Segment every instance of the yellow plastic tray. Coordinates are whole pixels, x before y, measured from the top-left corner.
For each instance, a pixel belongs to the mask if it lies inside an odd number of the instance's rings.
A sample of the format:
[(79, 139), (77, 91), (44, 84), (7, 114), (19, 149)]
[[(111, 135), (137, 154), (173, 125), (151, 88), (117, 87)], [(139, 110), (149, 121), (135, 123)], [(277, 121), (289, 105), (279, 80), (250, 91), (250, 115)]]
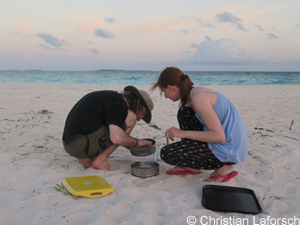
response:
[(63, 184), (72, 195), (82, 196), (90, 198), (102, 197), (115, 191), (113, 187), (102, 178), (96, 175), (90, 175), (92, 176), (87, 176), (69, 177), (65, 178), (62, 182)]

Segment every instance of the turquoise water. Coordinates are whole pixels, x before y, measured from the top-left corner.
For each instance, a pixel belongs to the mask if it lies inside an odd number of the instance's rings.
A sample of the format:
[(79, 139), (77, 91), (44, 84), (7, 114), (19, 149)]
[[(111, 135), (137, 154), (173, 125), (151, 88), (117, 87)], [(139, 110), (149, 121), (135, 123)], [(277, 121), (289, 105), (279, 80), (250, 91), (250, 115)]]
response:
[[(0, 71), (0, 82), (13, 82), (26, 83), (49, 84), (80, 85), (148, 85), (152, 85), (158, 78), (160, 71), (140, 71), (118, 70), (100, 70), (98, 71)], [(300, 85), (300, 72), (227, 72), (184, 71), (191, 79), (195, 85)]]

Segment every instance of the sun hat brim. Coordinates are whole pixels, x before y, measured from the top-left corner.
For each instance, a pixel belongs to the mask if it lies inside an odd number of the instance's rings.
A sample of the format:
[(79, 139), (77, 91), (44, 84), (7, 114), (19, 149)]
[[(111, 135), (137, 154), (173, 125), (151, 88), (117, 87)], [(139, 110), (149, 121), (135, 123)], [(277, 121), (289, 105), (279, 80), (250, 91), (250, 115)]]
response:
[(138, 89), (133, 86), (129, 85), (124, 88), (124, 91), (132, 92), (133, 93), (140, 99), (142, 104), (146, 109), (146, 115), (142, 118), (146, 123), (150, 123), (150, 122), (152, 118), (152, 114), (150, 109), (149, 108), (149, 107), (144, 98), (141, 94)]

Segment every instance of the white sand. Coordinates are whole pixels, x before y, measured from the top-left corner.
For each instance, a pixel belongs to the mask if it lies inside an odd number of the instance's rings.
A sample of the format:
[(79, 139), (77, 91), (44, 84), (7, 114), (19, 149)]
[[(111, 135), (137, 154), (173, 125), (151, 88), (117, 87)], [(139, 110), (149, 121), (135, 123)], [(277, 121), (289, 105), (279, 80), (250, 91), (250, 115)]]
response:
[[(112, 171), (100, 171), (90, 168), (85, 170), (76, 159), (65, 153), (61, 141), (65, 119), (70, 109), (82, 96), (91, 91), (104, 89), (121, 90), (123, 86), (70, 86), (5, 83), (0, 83), (1, 92), (0, 103), (0, 138), (1, 142), (0, 203), (0, 224), (22, 225), (31, 224), (70, 224), (74, 225), (91, 224), (95, 225), (104, 224), (126, 224), (130, 225), (141, 224), (187, 224), (187, 217), (191, 215), (195, 216), (199, 225), (201, 217), (205, 223), (212, 224), (206, 218), (220, 219), (218, 225), (230, 218), (237, 220), (243, 218), (250, 224), (257, 224), (267, 218), (272, 219), (273, 224), (281, 224), (278, 219), (300, 218), (300, 179), (300, 86), (216, 86), (212, 88), (221, 92), (234, 103), (246, 125), (250, 142), (246, 161), (235, 166), (234, 170), (238, 171), (239, 175), (227, 183), (216, 184), (254, 189), (264, 212), (255, 216), (236, 213), (224, 213), (207, 210), (202, 205), (202, 186), (210, 183), (202, 182), (203, 178), (208, 177), (212, 171), (203, 171), (202, 175), (171, 176), (166, 174), (166, 170), (173, 168), (158, 159), (160, 166), (160, 174), (156, 177), (141, 179), (130, 175), (130, 164), (141, 159), (133, 156), (124, 147), (120, 147), (113, 153), (109, 162), (112, 166)], [(155, 138), (159, 150), (167, 143), (163, 132), (171, 126), (178, 126), (176, 116), (178, 104), (159, 96), (158, 90), (152, 94), (155, 105), (152, 123), (158, 126), (161, 130), (156, 129), (142, 122), (138, 123), (132, 134), (134, 136)], [(64, 195), (54, 189), (55, 184), (60, 184), (65, 177), (80, 176), (84, 175), (99, 175), (112, 185), (116, 191), (108, 196), (93, 199)], [(289, 130), (292, 120), (294, 120), (291, 131)], [(150, 87), (139, 87), (146, 90)]]

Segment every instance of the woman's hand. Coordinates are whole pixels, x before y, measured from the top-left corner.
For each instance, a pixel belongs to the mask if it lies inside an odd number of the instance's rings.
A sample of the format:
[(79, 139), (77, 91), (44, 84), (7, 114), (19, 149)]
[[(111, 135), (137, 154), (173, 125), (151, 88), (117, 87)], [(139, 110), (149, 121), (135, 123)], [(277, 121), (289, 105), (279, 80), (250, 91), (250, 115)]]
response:
[(168, 136), (173, 142), (174, 140), (175, 137), (182, 138), (183, 138), (183, 130), (177, 129), (179, 128), (172, 127), (168, 129), (167, 129), (165, 133), (165, 136)]

